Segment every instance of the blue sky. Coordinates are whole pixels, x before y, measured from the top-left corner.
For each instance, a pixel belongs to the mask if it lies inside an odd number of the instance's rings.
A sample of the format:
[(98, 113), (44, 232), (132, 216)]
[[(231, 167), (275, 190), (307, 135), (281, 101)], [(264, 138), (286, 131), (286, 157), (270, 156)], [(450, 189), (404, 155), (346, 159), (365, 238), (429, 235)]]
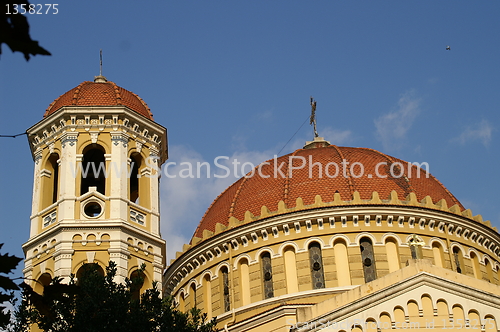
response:
[[(26, 62), (20, 53), (12, 54), (4, 44), (0, 61), (0, 134), (18, 134), (41, 120), (45, 109), (55, 98), (99, 73), (99, 48), (104, 52), (104, 75), (110, 80), (142, 97), (149, 105), (157, 122), (168, 128), (171, 161), (212, 161), (219, 155), (257, 164), (277, 154), (309, 115), (311, 94), (317, 100), (318, 132), (336, 145), (369, 147), (408, 161), (428, 162), (432, 173), (468, 208), (500, 227), (499, 187), (500, 69), (500, 46), (497, 39), (500, 28), (500, 2), (440, 1), (257, 1), (182, 1), (65, 1), (58, 4), (59, 14), (29, 15), (32, 37), (53, 54), (49, 57), (37, 56)], [(28, 239), (33, 173), (33, 163), (26, 137), (0, 138), (0, 189), (0, 242), (6, 243), (2, 251), (22, 256), (21, 244)], [(161, 183), (162, 231), (167, 242), (170, 259), (189, 240), (203, 214), (214, 198), (236, 179), (164, 179)], [(312, 128), (306, 123), (280, 154), (292, 152), (312, 137)]]

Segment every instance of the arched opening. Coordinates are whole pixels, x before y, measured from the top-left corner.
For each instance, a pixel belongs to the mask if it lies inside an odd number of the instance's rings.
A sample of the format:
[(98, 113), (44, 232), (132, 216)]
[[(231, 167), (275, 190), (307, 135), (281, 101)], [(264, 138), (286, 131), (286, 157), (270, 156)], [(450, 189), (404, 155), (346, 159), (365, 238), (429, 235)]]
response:
[(222, 294), (221, 298), (222, 302), (221, 304), (222, 312), (226, 312), (231, 310), (230, 291), (230, 284), (229, 279), (228, 268), (224, 266), (225, 267), (222, 267), (220, 271), (221, 275), (220, 282), (220, 289), (222, 290)]
[(336, 267), (337, 272), (338, 286), (347, 286), (351, 285), (351, 281), (349, 263), (346, 243), (342, 240), (336, 240), (334, 243), (334, 251)]
[(239, 261), (239, 272), (240, 282), (240, 291), (242, 304), (243, 306), (249, 304), (250, 304), (250, 281), (249, 270), (248, 261), (245, 257)]
[(43, 273), (34, 284), (33, 290), (39, 294), (42, 295), (44, 291), (44, 288), (49, 285), (52, 281), (52, 278), (50, 274), (48, 273)]
[(196, 285), (193, 283), (191, 283), (189, 290), (190, 290), (189, 295), (189, 302), (190, 308), (196, 308), (197, 306), (197, 296)]
[(370, 238), (365, 237), (360, 240), (360, 248), (363, 267), (364, 276), (365, 282), (369, 282), (377, 278), (376, 271), (374, 255), (372, 242)]
[(203, 299), (204, 305), (204, 310), (206, 314), (207, 312), (207, 318), (209, 321), (212, 317), (212, 294), (211, 283), (211, 279), (209, 274), (208, 274), (206, 275), (205, 275), (202, 281), (202, 286), (204, 291), (203, 294), (204, 295)]
[(261, 254), (261, 266), (263, 282), (263, 287), (264, 299), (266, 299), (274, 297), (273, 278), (273, 273), (272, 268), (271, 257), (269, 252), (265, 252)]
[(41, 188), (41, 202), (42, 208), (45, 208), (56, 202), (57, 202), (59, 189), (59, 162), (58, 164), (59, 156), (57, 153), (52, 153), (47, 160), (44, 166), (44, 169), (41, 174)]
[(444, 255), (442, 246), (437, 242), (433, 242), (432, 247), (433, 255), (434, 259), (434, 263), (436, 266), (444, 268)]
[(129, 197), (130, 201), (139, 204), (139, 192), (140, 194), (139, 187), (140, 183), (139, 178), (139, 168), (141, 165), (142, 159), (139, 153), (135, 153), (130, 156), (131, 162), (130, 166), (131, 170), (130, 172), (129, 187)]
[(287, 246), (284, 251), (285, 271), (287, 290), (288, 294), (297, 292), (299, 291), (298, 286), (296, 258), (295, 250), (293, 246)]
[(84, 263), (78, 270), (76, 274), (76, 276), (77, 284), (81, 284), (86, 278), (89, 278), (104, 277), (105, 274), (103, 268), (96, 263)]
[(185, 312), (185, 295), (183, 291), (179, 296), (179, 301), (178, 310), (182, 312)]
[(389, 272), (390, 273), (394, 272), (400, 269), (400, 263), (399, 256), (398, 245), (396, 240), (392, 238), (388, 238), (385, 245), (386, 249), (386, 253), (388, 262)]
[(105, 154), (104, 150), (101, 146), (93, 144), (85, 148), (82, 159), (81, 166), (81, 171), (82, 175), (81, 180), (81, 187), (80, 194), (82, 195), (88, 192), (90, 187), (96, 187), (98, 192), (104, 195), (105, 193), (106, 175), (107, 177), (106, 171)]
[(474, 276), (477, 279), (482, 279), (482, 274), (480, 268), (479, 259), (477, 255), (473, 252), (471, 252), (470, 256), (472, 263), (473, 270)]
[(459, 247), (455, 246), (452, 250), (455, 264), (456, 271), (459, 273), (463, 273), (464, 265), (463, 260), (463, 256), (462, 252)]
[(324, 274), (321, 249), (319, 242), (313, 242), (308, 246), (309, 252), (310, 264), (312, 283), (312, 289), (320, 289), (325, 287)]
[(495, 283), (494, 276), (493, 268), (492, 265), (488, 259), (485, 259), (485, 266), (488, 279), (489, 282), (491, 283)]
[(49, 161), (51, 165), (53, 171), (52, 178), (53, 179), (52, 184), (52, 203), (54, 203), (57, 201), (58, 195), (59, 172), (59, 167), (58, 162), (59, 158), (58, 154), (54, 153), (49, 157)]
[(137, 270), (136, 270), (131, 273), (130, 278), (131, 284), (130, 288), (132, 300), (139, 301), (142, 291), (142, 289), (145, 283), (145, 279), (146, 277), (143, 271)]

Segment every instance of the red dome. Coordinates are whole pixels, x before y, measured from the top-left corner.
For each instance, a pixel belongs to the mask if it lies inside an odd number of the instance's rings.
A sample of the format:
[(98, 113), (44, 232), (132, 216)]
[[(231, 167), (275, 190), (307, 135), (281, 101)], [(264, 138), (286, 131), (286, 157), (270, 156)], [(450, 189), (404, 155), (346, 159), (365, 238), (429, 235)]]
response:
[(152, 114), (146, 103), (136, 94), (120, 87), (114, 83), (109, 81), (95, 82), (86, 81), (67, 92), (56, 99), (50, 104), (45, 113), (44, 118), (55, 112), (64, 106), (125, 106), (146, 117), (153, 120)]
[[(281, 170), (284, 176), (277, 171), (278, 176), (274, 178), (275, 166), (274, 160), (268, 161), (269, 165), (262, 166), (261, 174), (267, 178), (260, 176), (258, 172), (259, 165), (254, 169), (255, 173), (252, 177), (241, 178), (219, 195), (208, 209), (195, 232), (194, 237), (202, 238), (204, 230), (214, 231), (217, 223), (228, 226), (228, 218), (233, 217), (242, 221), (247, 210), (256, 216), (261, 215), (261, 207), (265, 205), (270, 211), (277, 211), (279, 201), (283, 200), (288, 208), (295, 206), (297, 198), (302, 197), (304, 206), (314, 204), (316, 194), (320, 195), (323, 202), (330, 202), (334, 200), (334, 194), (338, 191), (343, 201), (351, 201), (355, 191), (359, 192), (361, 200), (371, 199), (373, 191), (377, 191), (381, 200), (387, 199), (392, 191), (396, 191), (399, 199), (404, 200), (410, 193), (414, 193), (419, 201), (429, 195), (435, 204), (443, 198), (450, 207), (456, 204), (464, 211), (462, 204), (434, 177), (421, 168), (419, 177), (417, 166), (413, 165), (409, 167), (407, 162), (394, 158), (372, 149), (364, 148), (338, 147), (330, 144), (330, 146), (310, 149), (300, 149), (291, 154), (277, 158), (277, 168), (283, 163)], [(330, 163), (335, 163), (339, 166), (339, 174), (334, 178), (336, 167), (332, 164), (328, 167), (329, 177), (325, 173), (326, 166)], [(308, 168), (311, 163), (321, 163), (322, 177), (319, 176), (319, 168), (317, 164), (312, 167), (311, 177)], [(301, 157), (306, 160), (306, 165), (301, 169), (293, 169), (289, 178), (289, 167), (300, 167), (303, 162)], [(360, 177), (361, 171), (360, 163), (364, 167), (364, 174)], [(394, 163), (392, 175), (390, 169)], [(344, 167), (346, 171), (344, 177), (343, 172)]]

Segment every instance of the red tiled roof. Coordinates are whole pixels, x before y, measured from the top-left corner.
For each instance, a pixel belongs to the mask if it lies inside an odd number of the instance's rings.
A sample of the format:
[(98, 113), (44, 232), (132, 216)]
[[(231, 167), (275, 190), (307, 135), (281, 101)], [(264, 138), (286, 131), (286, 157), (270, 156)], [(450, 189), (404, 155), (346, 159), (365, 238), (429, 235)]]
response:
[(113, 82), (95, 82), (85, 81), (76, 87), (65, 93), (53, 101), (45, 111), (44, 118), (55, 112), (64, 106), (125, 106), (150, 119), (153, 120), (152, 114), (146, 103), (136, 94), (118, 86)]
[[(380, 199), (388, 199), (392, 190), (396, 191), (400, 200), (404, 200), (413, 191), (419, 201), (429, 195), (434, 203), (444, 199), (449, 207), (456, 204), (464, 211), (463, 206), (436, 178), (414, 165), (408, 166), (407, 162), (389, 156), (375, 150), (364, 148), (339, 147), (332, 145), (327, 147), (297, 150), (293, 153), (278, 158), (276, 165), (282, 165), (281, 170), (284, 176), (277, 171), (277, 177), (274, 176), (275, 169), (274, 160), (268, 160), (269, 165), (262, 166), (262, 175), (269, 178), (261, 177), (258, 173), (258, 167), (254, 168), (255, 174), (251, 177), (241, 178), (225, 190), (209, 207), (195, 232), (193, 236), (201, 238), (204, 230), (214, 231), (217, 223), (228, 226), (228, 220), (231, 216), (243, 221), (246, 210), (257, 216), (261, 214), (261, 207), (265, 205), (271, 211), (277, 211), (279, 201), (283, 200), (289, 208), (295, 206), (297, 197), (302, 197), (304, 205), (313, 205), (316, 195), (321, 195), (323, 202), (330, 202), (334, 200), (334, 195), (337, 191), (345, 202), (352, 200), (354, 191), (358, 191), (362, 200), (370, 200), (374, 191), (378, 192)], [(339, 173), (335, 178), (335, 164), (330, 164), (328, 169), (330, 177), (325, 174), (325, 168), (328, 163), (334, 163), (339, 166)], [(306, 165), (301, 169), (293, 169), (289, 174), (289, 166), (299, 168), (303, 162), (301, 158), (306, 159)], [(321, 163), (322, 173), (320, 177), (318, 164), (313, 165), (309, 177), (309, 166), (315, 163)], [(343, 175), (343, 159), (349, 164), (345, 167), (347, 176)], [(360, 163), (364, 167), (364, 176), (357, 177), (361, 169)], [(352, 164), (357, 163), (352, 169), (353, 173), (349, 172)], [(389, 169), (394, 163), (392, 175)], [(381, 178), (375, 173), (376, 167)], [(405, 174), (399, 177), (400, 171)], [(397, 163), (401, 163), (403, 170)], [(377, 168), (378, 163), (383, 163)]]

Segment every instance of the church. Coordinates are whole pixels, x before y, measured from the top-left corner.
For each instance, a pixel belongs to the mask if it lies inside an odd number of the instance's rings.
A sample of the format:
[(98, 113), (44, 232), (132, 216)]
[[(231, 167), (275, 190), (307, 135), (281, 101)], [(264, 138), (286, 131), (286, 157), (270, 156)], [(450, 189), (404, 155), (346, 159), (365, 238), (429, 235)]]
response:
[(96, 263), (104, 269), (108, 261), (115, 261), (118, 268), (117, 281), (121, 282), (145, 265), (143, 291), (158, 281), (165, 296), (173, 296), (178, 309), (184, 311), (196, 306), (211, 318), (216, 317), (219, 329), (227, 331), (301, 331), (366, 332), (402, 330), (427, 331), (498, 331), (496, 319), (500, 319), (500, 237), (497, 229), (462, 205), (453, 194), (421, 165), (412, 164), (372, 149), (337, 146), (318, 136), (293, 153), (265, 161), (220, 194), (206, 211), (191, 239), (167, 266), (165, 243), (160, 234), (159, 185), (161, 166), (168, 158), (167, 129), (153, 120), (152, 112), (141, 98), (100, 75), (73, 88), (54, 100), (47, 109), (42, 120), (27, 130), (34, 166), (33, 198), (29, 239), (23, 246), (25, 257), (24, 276), (34, 280), (32, 286), (40, 293), (55, 275), (69, 280), (70, 274), (78, 275), (85, 264)]

